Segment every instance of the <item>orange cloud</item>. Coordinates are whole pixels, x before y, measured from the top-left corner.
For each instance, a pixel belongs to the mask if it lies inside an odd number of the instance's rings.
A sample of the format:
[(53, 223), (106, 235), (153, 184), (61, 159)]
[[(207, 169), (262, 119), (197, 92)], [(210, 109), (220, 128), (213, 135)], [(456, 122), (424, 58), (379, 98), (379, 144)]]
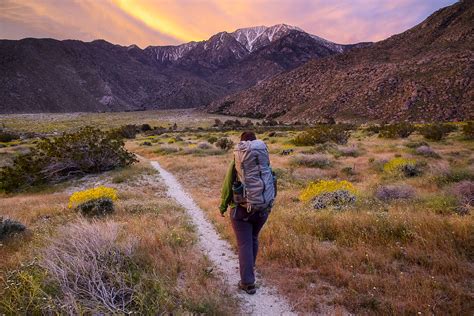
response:
[(51, 37), (60, 39), (73, 38), (87, 41), (102, 38), (111, 42), (124, 45), (137, 44), (142, 47), (150, 45), (172, 45), (193, 40), (203, 40), (220, 31), (231, 31), (243, 27), (284, 23), (295, 25), (311, 33), (339, 43), (350, 43), (362, 41), (375, 41), (403, 31), (419, 22), (438, 8), (454, 3), (456, 0), (432, 0), (428, 1), (410, 0), (341, 0), (337, 1), (323, 0), (219, 0), (40, 0), (0, 0), (0, 38), (15, 39), (26, 37)]

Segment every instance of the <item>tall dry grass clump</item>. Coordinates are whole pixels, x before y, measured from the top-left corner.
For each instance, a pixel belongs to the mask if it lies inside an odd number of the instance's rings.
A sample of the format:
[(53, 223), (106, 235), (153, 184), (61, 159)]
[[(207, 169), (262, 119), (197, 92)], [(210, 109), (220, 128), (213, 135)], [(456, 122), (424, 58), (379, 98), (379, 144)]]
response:
[(120, 240), (120, 224), (111, 221), (103, 222), (88, 222), (83, 220), (76, 223), (70, 224), (63, 228), (57, 237), (51, 240), (51, 244), (43, 251), (43, 258), (40, 264), (47, 271), (49, 275), (59, 286), (64, 297), (63, 303), (70, 311), (80, 313), (80, 310), (75, 310), (78, 306), (91, 312), (110, 313), (126, 313), (132, 300), (136, 285), (133, 281), (134, 271), (138, 269), (133, 261), (134, 243), (130, 240)]

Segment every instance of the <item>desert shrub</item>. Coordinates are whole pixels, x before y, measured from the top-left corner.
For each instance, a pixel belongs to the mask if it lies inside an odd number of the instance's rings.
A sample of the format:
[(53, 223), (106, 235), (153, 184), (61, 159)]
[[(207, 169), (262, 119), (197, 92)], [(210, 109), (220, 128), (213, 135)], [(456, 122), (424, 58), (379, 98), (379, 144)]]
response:
[(448, 215), (457, 213), (459, 208), (459, 203), (455, 197), (451, 195), (441, 194), (437, 194), (426, 199), (425, 203), (428, 209), (432, 211), (437, 214)]
[(390, 160), (383, 165), (383, 171), (388, 174), (394, 176), (398, 176), (413, 177), (421, 174), (422, 172), (420, 165), (413, 159), (409, 159), (398, 157)]
[(456, 197), (460, 204), (460, 213), (466, 213), (469, 208), (474, 206), (474, 181), (469, 181), (465, 180), (460, 182), (453, 185), (450, 190), (452, 194)]
[(135, 262), (133, 256), (135, 249), (133, 242), (120, 240), (120, 225), (114, 222), (92, 223), (82, 221), (67, 226), (62, 229), (57, 237), (53, 239), (43, 252), (40, 264), (48, 273), (51, 279), (57, 283), (64, 298), (63, 305), (68, 310), (79, 312), (78, 308), (82, 308), (81, 313), (88, 312), (94, 314), (113, 313), (127, 313), (133, 302), (136, 287), (135, 280), (141, 271)]
[(309, 167), (314, 168), (325, 168), (331, 165), (331, 161), (327, 155), (319, 154), (306, 155), (304, 154), (300, 154), (293, 157), (292, 156), (291, 163), (292, 165)]
[(4, 239), (16, 233), (23, 232), (26, 228), (26, 226), (19, 222), (11, 219), (0, 217), (0, 240)]
[(336, 154), (340, 156), (355, 157), (359, 156), (360, 154), (359, 149), (353, 146), (341, 146), (337, 148), (337, 150)]
[(387, 185), (378, 187), (375, 193), (376, 198), (382, 201), (387, 202), (394, 200), (405, 199), (411, 199), (415, 197), (415, 192), (414, 188), (408, 185)]
[(177, 153), (179, 150), (177, 147), (165, 145), (162, 145), (157, 149), (153, 152), (160, 155), (165, 155)]
[(428, 124), (419, 128), (419, 130), (420, 134), (424, 136), (426, 139), (434, 141), (438, 141), (444, 138), (450, 133), (456, 130), (455, 126), (451, 124)]
[(86, 216), (100, 216), (109, 214), (114, 211), (114, 201), (118, 200), (117, 192), (115, 189), (102, 186), (98, 187), (73, 193), (70, 197), (68, 207), (70, 208), (74, 208), (82, 214)]
[(145, 123), (146, 124), (142, 124), (140, 127), (140, 130), (143, 132), (147, 132), (152, 130), (152, 128), (149, 124)]
[(152, 143), (148, 141), (145, 141), (140, 144), (142, 146), (152, 146)]
[(31, 186), (47, 183), (57, 183), (77, 176), (111, 170), (120, 167), (124, 167), (137, 162), (136, 156), (126, 150), (122, 139), (112, 132), (103, 132), (90, 126), (73, 133), (66, 133), (59, 137), (40, 140), (30, 152), (15, 157), (12, 165), (0, 169), (0, 191), (13, 192)]
[(227, 151), (231, 149), (233, 147), (234, 143), (232, 140), (226, 137), (221, 137), (215, 142), (215, 146), (216, 146), (221, 149)]
[(222, 127), (223, 125), (222, 121), (219, 119), (215, 119), (214, 122), (213, 127)]
[(472, 121), (468, 122), (462, 126), (462, 133), (465, 139), (472, 140), (474, 139), (474, 122)]
[(0, 142), (7, 143), (20, 138), (18, 134), (5, 130), (0, 128)]
[(217, 137), (213, 136), (211, 136), (207, 139), (208, 143), (213, 144), (218, 140)]
[(297, 135), (292, 141), (294, 145), (301, 146), (312, 146), (318, 144), (322, 144), (328, 142), (333, 142), (337, 144), (346, 144), (350, 136), (350, 131), (352, 127), (344, 124), (336, 124), (334, 125), (319, 125), (309, 130), (303, 132)]
[(415, 130), (415, 126), (412, 124), (407, 122), (403, 122), (401, 123), (385, 125), (380, 129), (379, 137), (386, 138), (406, 138), (410, 136)]
[(200, 142), (199, 144), (198, 142), (197, 148), (203, 150), (210, 149), (211, 147), (211, 145), (209, 143), (205, 142)]
[(375, 125), (370, 125), (365, 128), (366, 133), (370, 135), (377, 134), (380, 132), (383, 127), (383, 124), (382, 126), (374, 124)]
[(318, 196), (314, 197), (311, 201), (311, 206), (315, 209), (319, 210), (324, 208), (331, 207), (338, 210), (342, 209), (354, 204), (356, 201), (356, 196), (346, 190), (336, 190), (338, 191), (323, 193)]
[(446, 185), (448, 184), (460, 182), (464, 180), (469, 180), (474, 181), (474, 174), (468, 170), (463, 168), (452, 168), (446, 171), (438, 172), (437, 173), (434, 177), (434, 181), (440, 186)]
[(122, 126), (115, 130), (116, 133), (122, 137), (128, 139), (134, 139), (139, 130), (139, 126), (138, 128), (137, 126), (132, 124), (130, 124)]
[(76, 208), (82, 215), (94, 217), (99, 216), (104, 216), (110, 214), (114, 212), (114, 205), (112, 200), (107, 198), (100, 198), (93, 200), (87, 201), (77, 206)]
[(353, 176), (357, 174), (357, 173), (354, 169), (353, 167), (347, 166), (348, 167), (343, 167), (341, 170), (342, 173), (347, 176)]
[(431, 147), (427, 146), (421, 146), (415, 149), (415, 154), (418, 155), (425, 157), (438, 158), (440, 158), (439, 154), (436, 153)]
[(406, 142), (405, 146), (412, 149), (415, 149), (422, 146), (429, 146), (429, 144), (423, 141), (411, 141), (407, 143)]

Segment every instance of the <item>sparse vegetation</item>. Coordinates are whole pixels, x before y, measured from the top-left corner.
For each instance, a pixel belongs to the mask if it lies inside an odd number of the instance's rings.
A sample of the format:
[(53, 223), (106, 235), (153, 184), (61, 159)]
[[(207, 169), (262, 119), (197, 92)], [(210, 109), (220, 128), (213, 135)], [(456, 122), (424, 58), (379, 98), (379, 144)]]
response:
[[(293, 140), (305, 133), (302, 126), (272, 126), (266, 129), (259, 121), (254, 128), (259, 139), (267, 138), (273, 170), (278, 174), (278, 196), (268, 222), (261, 236), (261, 254), (257, 263), (257, 270), (295, 305), (295, 311), (302, 314), (320, 313), (323, 305), (332, 306), (354, 314), (462, 314), (472, 309), (471, 292), (473, 246), (472, 183), (474, 179), (472, 165), (473, 144), (464, 133), (465, 123), (456, 123), (459, 129), (448, 134), (445, 141), (435, 143), (417, 132), (404, 139), (398, 133), (391, 139), (375, 137), (360, 129), (351, 130), (346, 144), (339, 146), (330, 140), (318, 145), (311, 141), (295, 148)], [(166, 198), (166, 194), (141, 177), (122, 172), (139, 169), (135, 166), (110, 172), (110, 186), (119, 189), (120, 199), (114, 202), (115, 212), (100, 221), (88, 220), (87, 224), (100, 225), (112, 222), (119, 225), (119, 236), (113, 244), (119, 249), (135, 236), (129, 264), (123, 271), (133, 276), (131, 285), (137, 298), (127, 305), (126, 311), (140, 314), (153, 313), (184, 313), (231, 314), (235, 308), (206, 261), (194, 246), (197, 237), (183, 213)], [(70, 302), (61, 297), (61, 286), (40, 263), (30, 266), (31, 255), (48, 246), (49, 236), (60, 239), (67, 223), (78, 224), (77, 215), (67, 210), (68, 193), (42, 191), (1, 197), (0, 216), (14, 218), (27, 225), (32, 234), (5, 241), (0, 249), (0, 280), (21, 284), (6, 290), (0, 285), (0, 313), (14, 314), (12, 307), (24, 314), (54, 313), (59, 307)], [(233, 152), (198, 144), (202, 142), (213, 143), (222, 137), (237, 143), (245, 121), (241, 120), (241, 128), (213, 128), (214, 116), (201, 121), (189, 123), (173, 118), (166, 122), (141, 120), (120, 123), (140, 126), (145, 121), (167, 129), (156, 134), (137, 134), (136, 139), (127, 140), (127, 148), (143, 156), (154, 159), (175, 175), (215, 225), (218, 231), (235, 246), (236, 242), (227, 217), (222, 218), (216, 210), (222, 181)], [(302, 156), (323, 155), (331, 163), (323, 168), (315, 168), (305, 163), (295, 163), (295, 158)], [(109, 313), (100, 303), (92, 307), (76, 303), (87, 313)], [(305, 200), (299, 199), (306, 190), (310, 192)], [(151, 142), (152, 146), (140, 146), (145, 141)], [(221, 122), (236, 119), (220, 117)], [(179, 127), (169, 129), (176, 120)], [(384, 129), (383, 124), (372, 131)]]
[(456, 130), (456, 126), (449, 124), (441, 124), (437, 123), (439, 124), (429, 124), (422, 126), (419, 130), (421, 135), (423, 135), (426, 139), (434, 141), (439, 141), (446, 137), (447, 135)]
[(412, 124), (407, 122), (403, 122), (401, 123), (385, 125), (380, 128), (379, 136), (383, 138), (406, 138), (410, 136), (415, 130), (415, 126)]
[(292, 157), (291, 162), (293, 165), (298, 166), (302, 166), (314, 168), (325, 168), (330, 166), (331, 165), (331, 161), (327, 155), (321, 154), (313, 154), (309, 155), (305, 154), (300, 154)]
[(462, 131), (463, 135), (466, 140), (474, 140), (474, 123), (473, 121), (469, 121), (471, 122), (467, 122), (464, 126), (463, 124)]
[(293, 139), (293, 143), (298, 146), (310, 146), (329, 142), (333, 142), (337, 144), (346, 144), (350, 136), (350, 131), (353, 127), (348, 125), (342, 124), (337, 124), (333, 125), (319, 125), (311, 129), (306, 131), (299, 134)]

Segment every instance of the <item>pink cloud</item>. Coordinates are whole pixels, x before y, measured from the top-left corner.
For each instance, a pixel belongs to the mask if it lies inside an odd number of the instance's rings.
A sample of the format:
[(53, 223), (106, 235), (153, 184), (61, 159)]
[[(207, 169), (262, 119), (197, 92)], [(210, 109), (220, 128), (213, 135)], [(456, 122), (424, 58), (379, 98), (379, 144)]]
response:
[(439, 8), (452, 4), (455, 0), (432, 0), (428, 1), (408, 0), (262, 0), (223, 1), (213, 0), (79, 0), (1, 0), (0, 5), (0, 38), (15, 39), (26, 37), (51, 37), (60, 39), (73, 38), (87, 41), (102, 38), (114, 43), (125, 45), (136, 44), (140, 46), (175, 44), (193, 40), (203, 40), (220, 31), (232, 31), (238, 28), (259, 25), (270, 25), (285, 23), (298, 26), (311, 33), (339, 43), (350, 43), (364, 41), (377, 41), (403, 31), (415, 25)]

